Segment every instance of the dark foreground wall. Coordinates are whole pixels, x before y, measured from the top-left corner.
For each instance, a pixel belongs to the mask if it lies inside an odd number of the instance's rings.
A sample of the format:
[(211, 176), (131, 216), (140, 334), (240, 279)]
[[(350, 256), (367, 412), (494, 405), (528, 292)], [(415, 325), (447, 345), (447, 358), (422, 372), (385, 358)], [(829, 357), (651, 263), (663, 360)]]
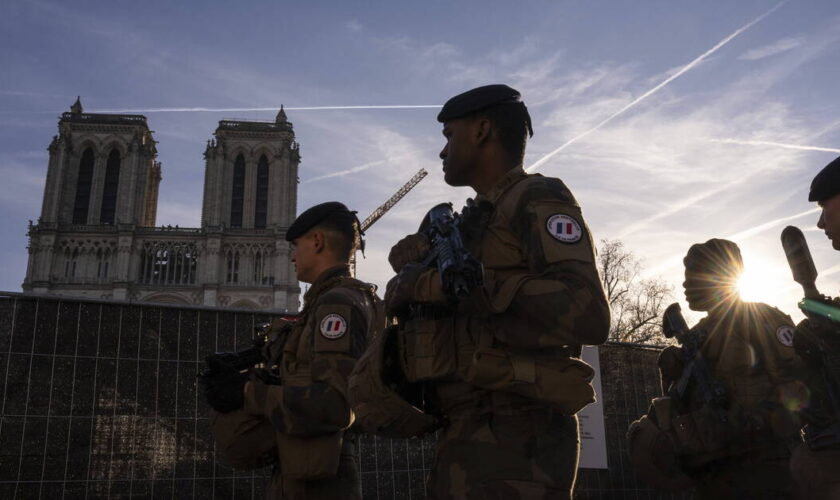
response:
[[(208, 411), (196, 386), (196, 375), (202, 370), (204, 356), (215, 351), (243, 349), (249, 345), (253, 326), (269, 319), (263, 314), (206, 309), (103, 303), (8, 295), (0, 296), (0, 498), (261, 498), (268, 471), (237, 473), (217, 460), (208, 427)], [(655, 361), (657, 351), (636, 346), (608, 345), (600, 349), (610, 470), (581, 470), (577, 491), (580, 498), (659, 498), (637, 484), (627, 461), (623, 437), (629, 423), (642, 413), (657, 389)], [(386, 440), (365, 436), (362, 441), (361, 464), (365, 498), (424, 498), (423, 478), (433, 459), (432, 440)]]

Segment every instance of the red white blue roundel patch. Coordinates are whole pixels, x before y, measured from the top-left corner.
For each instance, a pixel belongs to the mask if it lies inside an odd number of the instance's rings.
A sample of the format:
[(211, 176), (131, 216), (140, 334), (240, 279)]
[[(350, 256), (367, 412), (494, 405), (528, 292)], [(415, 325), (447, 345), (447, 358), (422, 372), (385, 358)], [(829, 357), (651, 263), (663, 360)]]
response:
[(564, 243), (574, 243), (580, 240), (582, 236), (582, 230), (581, 226), (575, 218), (564, 214), (555, 214), (548, 218), (546, 225), (547, 230), (552, 237)]
[(787, 325), (783, 325), (778, 328), (776, 332), (776, 336), (778, 341), (785, 346), (789, 347), (793, 347), (793, 340), (795, 331), (793, 327)]
[(331, 340), (340, 338), (347, 332), (347, 324), (344, 318), (337, 314), (328, 314), (320, 321), (320, 331), (323, 337)]

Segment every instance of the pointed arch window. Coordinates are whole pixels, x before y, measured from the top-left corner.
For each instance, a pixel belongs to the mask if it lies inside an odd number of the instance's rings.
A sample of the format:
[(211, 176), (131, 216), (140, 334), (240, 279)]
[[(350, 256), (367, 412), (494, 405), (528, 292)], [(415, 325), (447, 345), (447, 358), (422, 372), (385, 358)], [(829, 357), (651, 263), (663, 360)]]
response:
[(115, 220), (115, 215), (121, 160), (119, 150), (113, 149), (110, 153), (107, 161), (104, 181), (102, 202), (100, 216), (100, 224), (114, 224)]
[(267, 158), (264, 154), (260, 156), (257, 168), (257, 175), (255, 203), (255, 217), (254, 228), (265, 228), (267, 219), (267, 205), (268, 193), (269, 167)]
[(239, 282), (239, 271), (240, 255), (238, 251), (232, 251), (227, 254), (227, 268), (226, 283), (232, 284)]
[(94, 153), (91, 148), (87, 148), (81, 156), (78, 173), (72, 224), (87, 224), (88, 211), (90, 199), (92, 179), (94, 163)]
[(234, 164), (231, 203), (231, 212), (230, 223), (231, 227), (242, 227), (244, 198), (245, 176), (245, 162), (244, 158), (241, 154), (236, 157)]

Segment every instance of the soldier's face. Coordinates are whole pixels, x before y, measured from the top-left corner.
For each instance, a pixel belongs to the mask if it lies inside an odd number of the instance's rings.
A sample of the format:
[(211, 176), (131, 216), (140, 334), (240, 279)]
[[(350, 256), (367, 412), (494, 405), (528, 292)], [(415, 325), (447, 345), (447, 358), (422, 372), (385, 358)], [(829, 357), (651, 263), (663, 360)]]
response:
[(831, 240), (833, 248), (840, 251), (840, 194), (833, 197), (819, 203), (822, 209), (820, 217), (817, 224), (818, 228), (823, 229), (827, 237)]
[(471, 185), (474, 172), (475, 155), (477, 147), (474, 136), (474, 120), (458, 119), (444, 123), (443, 132), (446, 142), (439, 155), (442, 160), (443, 165), (444, 179), (446, 183), (452, 186), (464, 186)]
[(316, 252), (313, 238), (311, 237), (311, 233), (307, 233), (302, 236), (293, 240), (290, 260), (294, 264), (297, 278), (301, 282), (312, 283), (315, 277), (313, 276)]
[(722, 304), (737, 299), (737, 280), (735, 276), (725, 276), (717, 273), (713, 273), (706, 270), (685, 268), (684, 294), (690, 309), (697, 311), (709, 311)]

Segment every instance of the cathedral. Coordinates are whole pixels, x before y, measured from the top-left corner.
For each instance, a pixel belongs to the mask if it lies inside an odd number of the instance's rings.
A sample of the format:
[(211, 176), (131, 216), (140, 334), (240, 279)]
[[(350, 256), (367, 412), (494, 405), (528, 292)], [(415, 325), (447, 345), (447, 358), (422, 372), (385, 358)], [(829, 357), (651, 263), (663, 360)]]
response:
[(289, 257), (291, 248), (283, 236), (295, 217), (300, 155), (293, 128), (281, 106), (275, 121), (221, 120), (206, 149), (201, 226), (195, 229), (156, 225), (158, 190), (162, 176), (152, 131), (143, 115), (85, 113), (79, 99), (60, 117), (57, 134), (49, 146), (49, 160), (41, 214), (36, 224), (29, 223), (29, 260), (23, 287), (25, 293), (69, 296), (111, 300), (210, 306), (250, 310), (297, 311), (300, 289)]

